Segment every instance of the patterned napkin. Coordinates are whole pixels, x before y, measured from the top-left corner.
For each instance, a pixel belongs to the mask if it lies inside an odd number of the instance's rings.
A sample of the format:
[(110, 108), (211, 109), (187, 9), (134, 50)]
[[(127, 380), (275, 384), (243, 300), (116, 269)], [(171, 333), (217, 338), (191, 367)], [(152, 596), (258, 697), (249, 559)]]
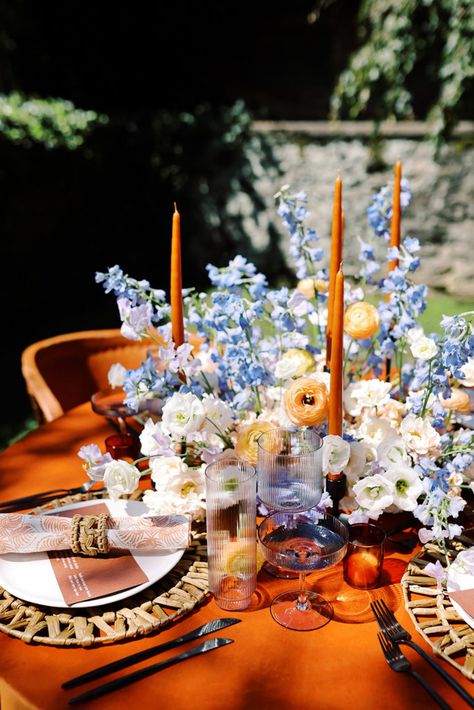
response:
[[(107, 522), (107, 538), (111, 549), (142, 550), (176, 550), (186, 548), (189, 543), (190, 531), (190, 518), (180, 515), (171, 515), (140, 518), (132, 517), (116, 518), (110, 517)], [(70, 549), (72, 519), (56, 515), (0, 514), (0, 554), (15, 553), (30, 553)]]

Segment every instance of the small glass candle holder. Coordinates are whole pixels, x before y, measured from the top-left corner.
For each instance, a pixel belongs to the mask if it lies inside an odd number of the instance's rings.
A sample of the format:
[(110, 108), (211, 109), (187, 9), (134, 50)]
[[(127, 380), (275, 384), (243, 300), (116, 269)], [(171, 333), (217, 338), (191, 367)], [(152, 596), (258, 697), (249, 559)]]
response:
[(344, 571), (344, 580), (352, 587), (359, 589), (373, 589), (379, 585), (381, 576), (384, 556), (384, 547), (386, 536), (385, 531), (378, 525), (371, 523), (362, 523), (349, 526), (349, 540), (343, 565)]
[(255, 468), (235, 457), (216, 461), (207, 466), (205, 473), (206, 481), (206, 515), (209, 587), (218, 606), (226, 610), (237, 610), (244, 609), (249, 605), (256, 586), (256, 473)]
[(111, 455), (113, 459), (123, 459), (133, 461), (137, 459), (139, 455), (139, 440), (134, 435), (127, 433), (117, 433), (107, 437), (105, 441), (106, 451)]

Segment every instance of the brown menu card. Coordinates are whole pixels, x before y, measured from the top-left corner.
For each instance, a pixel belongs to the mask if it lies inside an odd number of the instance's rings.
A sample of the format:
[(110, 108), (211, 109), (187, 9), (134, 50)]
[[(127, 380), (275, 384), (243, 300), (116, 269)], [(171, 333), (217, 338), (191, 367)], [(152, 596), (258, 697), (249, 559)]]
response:
[[(75, 554), (70, 550), (47, 552), (65, 602), (68, 605), (114, 594), (147, 582), (148, 578), (129, 551), (125, 550), (111, 551), (106, 557), (87, 557)], [(83, 515), (96, 515), (109, 512), (107, 506), (103, 503), (97, 503), (74, 510), (61, 511), (55, 510), (53, 514), (72, 518), (78, 511)]]
[(474, 618), (474, 589), (466, 589), (457, 591), (449, 592), (449, 597), (460, 605), (464, 610), (469, 615)]

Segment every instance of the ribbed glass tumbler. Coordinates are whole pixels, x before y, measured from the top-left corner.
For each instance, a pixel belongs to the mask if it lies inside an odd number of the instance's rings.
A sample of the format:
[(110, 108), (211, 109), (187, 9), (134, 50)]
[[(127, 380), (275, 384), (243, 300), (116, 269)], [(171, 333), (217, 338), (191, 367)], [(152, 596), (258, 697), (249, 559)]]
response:
[(299, 512), (310, 509), (318, 504), (323, 492), (322, 461), (322, 440), (313, 429), (306, 427), (280, 427), (262, 433), (258, 440), (258, 493), (261, 500), (269, 509), (278, 511)]
[(206, 509), (208, 558), (210, 590), (214, 596), (217, 604), (223, 609), (230, 610), (244, 609), (249, 605), (256, 586), (256, 471), (252, 466), (236, 458), (223, 459), (208, 465), (205, 472), (206, 482)]

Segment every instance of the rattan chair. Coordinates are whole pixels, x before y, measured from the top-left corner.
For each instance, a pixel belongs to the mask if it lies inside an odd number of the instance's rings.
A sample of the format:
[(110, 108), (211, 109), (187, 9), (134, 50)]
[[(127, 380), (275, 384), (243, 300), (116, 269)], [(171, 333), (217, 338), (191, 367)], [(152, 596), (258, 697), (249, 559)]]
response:
[(119, 329), (110, 329), (70, 333), (39, 341), (27, 347), (22, 354), (22, 371), (35, 415), (39, 422), (49, 422), (59, 417), (72, 408), (89, 400), (94, 392), (108, 387), (107, 374), (111, 365), (118, 362), (128, 368), (135, 368), (145, 359), (147, 349), (153, 345), (152, 341), (143, 341), (135, 342), (127, 340), (121, 335)]

